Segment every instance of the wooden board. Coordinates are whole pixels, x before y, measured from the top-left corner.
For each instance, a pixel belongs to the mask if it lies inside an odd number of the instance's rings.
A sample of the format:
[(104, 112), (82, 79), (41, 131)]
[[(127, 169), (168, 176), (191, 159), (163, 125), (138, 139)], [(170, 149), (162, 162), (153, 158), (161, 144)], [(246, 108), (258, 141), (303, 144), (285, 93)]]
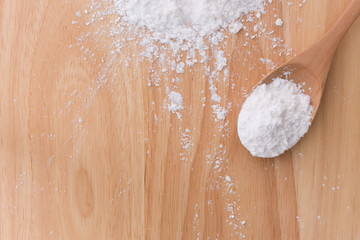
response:
[[(222, 81), (214, 82), (224, 105), (233, 103), (225, 121), (216, 122), (213, 113), (209, 83), (199, 65), (181, 75), (182, 81), (175, 83), (162, 79), (157, 86), (147, 86), (152, 76), (149, 67), (159, 70), (158, 63), (131, 61), (129, 68), (123, 63), (109, 67), (107, 78), (98, 78), (104, 69), (100, 63), (109, 53), (110, 38), (103, 34), (76, 45), (78, 37), (96, 27), (73, 22), (77, 19), (75, 12), (88, 8), (91, 3), (85, 0), (77, 1), (22, 1), (0, 0), (0, 239), (242, 239), (360, 239), (360, 106), (360, 18), (352, 27), (342, 42), (336, 54), (318, 114), (308, 134), (290, 151), (275, 159), (259, 159), (251, 157), (239, 142), (236, 131), (236, 121), (245, 90), (249, 91), (263, 75), (271, 70), (271, 64), (263, 64), (259, 58), (270, 59), (278, 65), (311, 45), (335, 22), (351, 0), (308, 0), (300, 9), (298, 1), (275, 1), (261, 20), (268, 25), (267, 30), (275, 30), (274, 36), (284, 40), (283, 45), (292, 50), (291, 54), (279, 56), (280, 47), (273, 49), (271, 40), (262, 36), (249, 41), (249, 46), (244, 46), (243, 32), (230, 39), (225, 53), (232, 55), (228, 60), (230, 76), (235, 76), (230, 84)], [(182, 120), (163, 108), (167, 88), (176, 88), (185, 98)], [(275, 26), (275, 13), (283, 19), (284, 25), (281, 29)], [(135, 47), (129, 46), (125, 55), (139, 55)], [(88, 47), (93, 55), (85, 54)], [(202, 97), (207, 99), (203, 108)]]

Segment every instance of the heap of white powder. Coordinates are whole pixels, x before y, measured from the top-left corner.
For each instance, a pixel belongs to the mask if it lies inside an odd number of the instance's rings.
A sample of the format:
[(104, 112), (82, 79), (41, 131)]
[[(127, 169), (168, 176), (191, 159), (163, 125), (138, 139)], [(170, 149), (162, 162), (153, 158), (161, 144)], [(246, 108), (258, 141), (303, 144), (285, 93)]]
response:
[(203, 37), (214, 37), (216, 42), (221, 40), (222, 36), (216, 36), (218, 30), (228, 28), (234, 34), (241, 30), (242, 25), (238, 20), (243, 16), (251, 12), (258, 11), (258, 17), (264, 9), (264, 4), (265, 0), (114, 0), (119, 13), (126, 22), (138, 27), (143, 27), (150, 30), (154, 39), (160, 42), (169, 44), (174, 48), (182, 49), (186, 46), (199, 44), (203, 44)]
[(263, 84), (257, 87), (245, 102), (239, 115), (238, 122), (238, 134), (243, 145), (250, 151), (253, 156), (268, 158), (276, 157), (292, 147), (301, 139), (308, 130), (311, 122), (313, 108), (310, 104), (311, 99), (310, 96), (304, 94), (302, 89), (292, 81), (285, 80), (277, 77), (273, 82), (267, 85)]

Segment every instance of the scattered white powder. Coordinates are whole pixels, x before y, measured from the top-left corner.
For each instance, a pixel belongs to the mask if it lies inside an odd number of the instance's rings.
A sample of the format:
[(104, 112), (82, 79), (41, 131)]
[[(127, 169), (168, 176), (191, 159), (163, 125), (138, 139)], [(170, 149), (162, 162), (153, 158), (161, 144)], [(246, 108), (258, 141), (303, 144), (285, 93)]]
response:
[(213, 110), (213, 114), (214, 113), (216, 117), (216, 121), (226, 120), (225, 119), (228, 113), (228, 110), (227, 109), (220, 106), (220, 105), (217, 104), (212, 106)]
[(173, 91), (169, 93), (170, 104), (168, 106), (169, 111), (173, 112), (174, 113), (176, 112), (184, 109), (183, 104), (183, 98), (181, 94), (177, 92)]
[(213, 83), (214, 82), (210, 81), (210, 88), (209, 88), (211, 92), (212, 96), (211, 95), (211, 100), (214, 102), (219, 103), (221, 102), (221, 98), (217, 93), (217, 89)]
[(226, 181), (231, 182), (231, 177), (227, 175), (226, 174), (225, 179)]
[(224, 52), (222, 51), (218, 51), (216, 55), (216, 66), (218, 71), (221, 71), (227, 64), (227, 60), (225, 56), (224, 57)]
[(81, 17), (81, 11), (78, 11), (74, 14), (78, 17)]
[(277, 25), (275, 26), (281, 27), (283, 24), (283, 22), (281, 18), (278, 18), (275, 23)]
[(243, 30), (244, 25), (242, 23), (238, 22), (235, 22), (229, 25), (229, 31), (233, 34), (237, 34), (242, 28)]
[(184, 73), (184, 69), (185, 65), (183, 62), (179, 62), (181, 63), (177, 64), (176, 68), (176, 72), (179, 73)]
[(245, 102), (239, 115), (238, 122), (238, 134), (243, 145), (250, 151), (253, 156), (268, 158), (275, 157), (281, 154), (295, 145), (306, 132), (311, 124), (311, 120), (313, 108), (310, 104), (311, 98), (303, 93), (303, 90), (293, 82), (278, 78), (269, 84), (263, 84), (257, 87)]
[(260, 61), (264, 64), (266, 64), (270, 69), (274, 69), (278, 66), (270, 59), (268, 59), (260, 58)]
[(192, 161), (191, 155), (192, 148), (194, 145), (190, 129), (184, 129), (186, 130), (182, 133), (181, 134), (181, 140), (180, 144), (181, 144), (183, 150), (185, 150), (180, 153), (180, 160), (187, 162)]

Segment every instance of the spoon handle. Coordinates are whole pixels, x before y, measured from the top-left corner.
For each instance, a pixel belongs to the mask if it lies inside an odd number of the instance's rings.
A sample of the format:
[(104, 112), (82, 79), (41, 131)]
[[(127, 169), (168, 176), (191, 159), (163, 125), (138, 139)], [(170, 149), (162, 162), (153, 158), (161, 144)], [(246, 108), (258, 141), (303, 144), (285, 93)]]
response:
[[(344, 36), (351, 26), (355, 21), (360, 14), (360, 0), (353, 0), (342, 14), (340, 17), (331, 29), (327, 32), (325, 36), (323, 37), (324, 41), (329, 41), (333, 51), (335, 52), (336, 49), (338, 45)], [(329, 39), (333, 39), (330, 42)]]
[(302, 54), (302, 63), (309, 69), (318, 76), (321, 82), (322, 88), (324, 87), (325, 83), (332, 60), (334, 54), (336, 50), (338, 45), (355, 20), (356, 20), (360, 13), (360, 0), (353, 0), (346, 9), (331, 29), (315, 44), (303, 53)]

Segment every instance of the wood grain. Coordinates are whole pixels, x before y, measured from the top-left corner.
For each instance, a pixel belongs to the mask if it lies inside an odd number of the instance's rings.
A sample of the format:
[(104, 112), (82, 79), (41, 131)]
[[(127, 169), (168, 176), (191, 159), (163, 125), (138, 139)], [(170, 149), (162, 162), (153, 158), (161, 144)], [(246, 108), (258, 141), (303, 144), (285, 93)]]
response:
[[(277, 66), (298, 54), (315, 42), (332, 26), (351, 0), (312, 0), (299, 7), (299, 1), (275, 1), (262, 19), (274, 33), (292, 53), (279, 55), (280, 47), (272, 49), (273, 42), (265, 37), (254, 38), (244, 47), (244, 32), (230, 38), (227, 47), (229, 73), (233, 80), (215, 82), (223, 107), (232, 102), (230, 111), (225, 121), (215, 121), (212, 106), (208, 79), (204, 78), (205, 71), (198, 65), (178, 76), (183, 80), (173, 83), (160, 74), (159, 86), (148, 86), (149, 79), (155, 79), (149, 68), (160, 70), (160, 62), (136, 61), (140, 53), (131, 43), (111, 67), (104, 68), (101, 60), (107, 61), (112, 40), (106, 35), (99, 35), (76, 44), (78, 37), (99, 27), (96, 23), (88, 26), (71, 22), (77, 19), (75, 12), (89, 8), (89, 1), (19, 1), (1, 0), (0, 6), (0, 239), (239, 239), (243, 236), (247, 239), (360, 239), (360, 175), (357, 171), (360, 167), (360, 109), (358, 105), (360, 98), (360, 19), (355, 22), (336, 52), (319, 111), (308, 134), (290, 151), (275, 159), (254, 159), (241, 145), (236, 133), (237, 115), (244, 99), (242, 93), (251, 89), (263, 75), (271, 71), (271, 64), (261, 63), (260, 58), (271, 59)], [(163, 108), (167, 89), (176, 88), (185, 98), (182, 120)], [(275, 26), (275, 13), (283, 19), (284, 25), (281, 29)], [(128, 56), (134, 56), (129, 66), (119, 60)], [(184, 137), (192, 144), (184, 149)], [(92, 56), (83, 52), (90, 48)], [(203, 96), (207, 99), (203, 108)]]

